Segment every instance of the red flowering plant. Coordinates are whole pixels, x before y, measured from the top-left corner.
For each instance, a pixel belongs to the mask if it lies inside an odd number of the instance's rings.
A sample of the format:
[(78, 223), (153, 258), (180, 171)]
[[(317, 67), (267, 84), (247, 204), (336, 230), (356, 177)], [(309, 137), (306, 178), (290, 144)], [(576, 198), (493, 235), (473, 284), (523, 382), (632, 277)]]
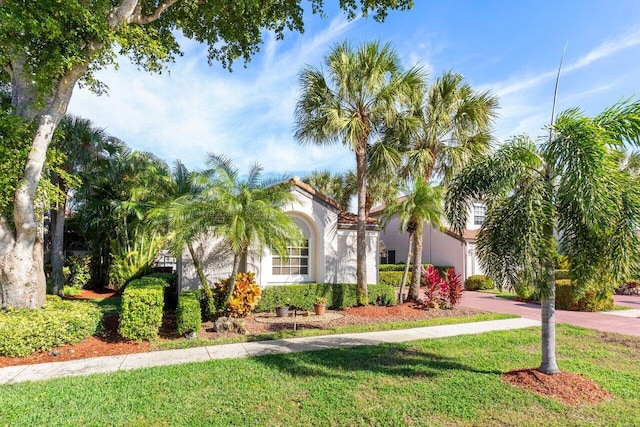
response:
[(423, 289), (425, 294), (424, 305), (430, 308), (451, 308), (459, 304), (462, 296), (463, 286), (459, 276), (452, 267), (448, 269), (446, 277), (442, 277), (438, 269), (431, 265), (425, 271), (423, 275), (425, 285)]

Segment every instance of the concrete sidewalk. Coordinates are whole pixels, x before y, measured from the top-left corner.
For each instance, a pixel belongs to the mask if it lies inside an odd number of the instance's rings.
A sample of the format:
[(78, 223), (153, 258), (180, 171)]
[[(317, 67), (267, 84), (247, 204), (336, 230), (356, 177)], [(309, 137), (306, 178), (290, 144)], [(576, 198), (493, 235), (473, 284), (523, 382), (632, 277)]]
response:
[(16, 366), (0, 368), (0, 384), (10, 384), (28, 381), (37, 381), (69, 376), (86, 375), (194, 362), (200, 362), (216, 359), (235, 358), (320, 350), (333, 348), (403, 342), (424, 339), (437, 338), (540, 326), (540, 321), (522, 318), (489, 321), (399, 330), (322, 336), (242, 343), (184, 349), (82, 359), (71, 361)]

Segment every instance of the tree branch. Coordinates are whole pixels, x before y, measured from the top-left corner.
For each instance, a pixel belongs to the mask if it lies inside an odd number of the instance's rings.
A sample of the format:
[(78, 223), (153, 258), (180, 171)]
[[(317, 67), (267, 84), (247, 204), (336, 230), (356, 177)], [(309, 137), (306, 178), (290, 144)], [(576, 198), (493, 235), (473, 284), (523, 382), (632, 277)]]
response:
[(143, 16), (140, 3), (136, 8), (134, 13), (129, 20), (129, 22), (137, 24), (144, 25), (148, 24), (158, 19), (163, 12), (167, 9), (172, 6), (180, 0), (168, 0), (158, 6), (154, 12), (150, 15)]
[(129, 21), (131, 17), (138, 5), (139, 0), (122, 0), (119, 6), (115, 7), (110, 13), (108, 18), (109, 28), (113, 30), (123, 23)]

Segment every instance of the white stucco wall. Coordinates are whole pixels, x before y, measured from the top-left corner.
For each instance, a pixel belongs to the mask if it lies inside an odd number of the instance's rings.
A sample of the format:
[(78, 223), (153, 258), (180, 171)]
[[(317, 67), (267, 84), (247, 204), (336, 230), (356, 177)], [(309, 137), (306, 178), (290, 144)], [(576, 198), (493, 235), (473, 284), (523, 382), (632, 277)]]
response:
[[(273, 255), (269, 248), (264, 248), (260, 253), (252, 252), (246, 259), (246, 270), (256, 272), (256, 281), (262, 286), (295, 283), (356, 283), (355, 264), (356, 230), (338, 229), (338, 210), (317, 199), (311, 194), (295, 186), (293, 192), (296, 201), (285, 207), (285, 212), (299, 224), (309, 240), (309, 270), (307, 275), (273, 275)], [(202, 263), (207, 279), (212, 282), (230, 276), (233, 257), (230, 252), (221, 247), (219, 240), (204, 236), (196, 245), (197, 252), (203, 259)], [(379, 259), (378, 252), (378, 230), (367, 231), (367, 283), (377, 283), (377, 275)], [(195, 289), (199, 287), (199, 281), (189, 253), (185, 251), (178, 265), (180, 289)]]
[[(422, 263), (445, 266), (453, 266), (456, 272), (466, 279), (470, 275), (483, 273), (475, 253), (475, 241), (464, 242), (427, 224), (424, 228), (423, 240)], [(400, 232), (398, 217), (394, 217), (388, 223), (385, 230), (380, 231), (380, 238), (384, 243), (386, 251), (395, 250), (395, 259), (396, 263), (407, 262), (408, 234)], [(473, 204), (468, 211), (467, 230), (478, 230), (481, 226), (474, 224)]]

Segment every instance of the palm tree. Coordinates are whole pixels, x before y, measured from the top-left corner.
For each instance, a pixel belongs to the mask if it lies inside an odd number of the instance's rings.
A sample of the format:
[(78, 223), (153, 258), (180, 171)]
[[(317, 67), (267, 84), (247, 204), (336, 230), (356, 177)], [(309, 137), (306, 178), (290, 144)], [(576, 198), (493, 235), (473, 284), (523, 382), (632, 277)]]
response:
[(335, 47), (325, 59), (326, 74), (321, 70), (308, 66), (301, 72), (300, 79), (302, 93), (295, 110), (297, 127), (295, 135), (301, 144), (324, 144), (343, 143), (355, 153), (356, 161), (357, 191), (357, 264), (356, 270), (358, 295), (358, 304), (367, 305), (367, 297), (365, 221), (365, 211), (367, 180), (366, 176), (368, 151), (371, 145), (381, 140), (391, 127), (409, 127), (418, 122), (408, 112), (406, 107), (423, 85), (422, 71), (414, 68), (406, 72), (402, 70), (399, 58), (389, 44), (367, 43), (355, 50), (346, 42)]
[(51, 172), (52, 184), (57, 188), (60, 197), (51, 210), (51, 262), (52, 272), (51, 281), (53, 294), (62, 293), (65, 280), (63, 273), (64, 253), (64, 235), (67, 204), (70, 197), (69, 177), (76, 177), (80, 171), (88, 166), (99, 157), (104, 155), (105, 143), (107, 136), (104, 130), (100, 128), (95, 128), (90, 120), (69, 115), (65, 115), (59, 124), (51, 146), (63, 154), (64, 159), (57, 169), (59, 173)]
[(484, 157), (452, 179), (446, 198), (446, 212), (455, 229), (461, 233), (466, 221), (466, 209), (475, 198), (487, 202), (487, 214), (478, 236), (478, 255), (485, 271), (502, 285), (513, 286), (522, 283), (535, 287), (541, 297), (542, 332), (542, 360), (539, 370), (550, 375), (558, 372), (555, 354), (555, 298), (554, 257), (558, 246), (569, 258), (571, 276), (580, 288), (615, 286), (630, 275), (632, 266), (638, 262), (640, 242), (636, 229), (640, 221), (640, 193), (634, 176), (619, 167), (620, 152), (627, 143), (640, 145), (640, 102), (621, 102), (593, 118), (586, 117), (576, 109), (568, 110), (559, 115), (547, 143), (537, 146), (524, 136), (513, 139), (491, 155)]
[[(460, 74), (446, 72), (433, 83), (421, 100), (420, 113), (420, 126), (417, 132), (409, 133), (406, 139), (405, 162), (400, 175), (427, 183), (433, 179), (440, 179), (445, 188), (452, 176), (463, 168), (474, 158), (487, 152), (490, 147), (489, 131), (497, 110), (498, 99), (487, 92), (475, 92)], [(419, 299), (420, 279), (422, 272), (423, 223), (418, 221), (413, 237), (413, 248), (418, 257), (414, 259), (411, 283), (407, 300), (415, 301)]]
[(442, 227), (441, 219), (442, 213), (443, 190), (441, 186), (432, 186), (419, 179), (414, 182), (414, 186), (404, 189), (405, 196), (385, 208), (383, 220), (384, 227), (392, 217), (397, 216), (399, 219), (400, 231), (409, 233), (407, 257), (405, 268), (402, 278), (399, 297), (399, 304), (403, 303), (403, 294), (411, 258), (413, 237), (419, 228), (418, 224), (422, 224), (427, 223), (440, 228)]
[(258, 164), (252, 165), (246, 179), (240, 180), (239, 172), (227, 157), (209, 153), (208, 160), (215, 185), (212, 187), (213, 193), (215, 221), (212, 230), (213, 235), (220, 237), (233, 253), (233, 260), (231, 278), (222, 308), (226, 307), (234, 291), (236, 276), (240, 268), (241, 260), (246, 258), (250, 251), (260, 254), (266, 245), (282, 258), (286, 257), (288, 247), (302, 240), (302, 232), (293, 220), (282, 211), (286, 204), (296, 201), (286, 180), (261, 181), (262, 167)]
[(347, 210), (351, 196), (356, 193), (347, 184), (347, 175), (339, 173), (332, 173), (326, 170), (321, 171), (313, 171), (308, 175), (302, 178), (302, 181), (313, 187), (321, 193), (329, 197), (337, 202), (343, 210)]

